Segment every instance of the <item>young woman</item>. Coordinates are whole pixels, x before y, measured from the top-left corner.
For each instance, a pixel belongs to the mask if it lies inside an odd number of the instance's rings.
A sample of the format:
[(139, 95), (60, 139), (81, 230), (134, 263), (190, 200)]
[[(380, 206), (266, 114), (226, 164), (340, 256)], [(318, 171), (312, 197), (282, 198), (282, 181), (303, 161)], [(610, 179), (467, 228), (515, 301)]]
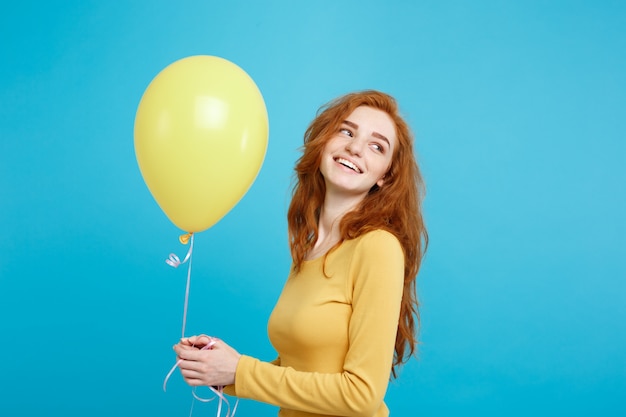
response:
[[(378, 91), (364, 91), (340, 97), (323, 107), (305, 133), (303, 154), (295, 168), (297, 179), (288, 213), (289, 236), (293, 262), (291, 272), (269, 320), (268, 335), (279, 356), (272, 362), (265, 362), (239, 353), (221, 340), (202, 336), (186, 337), (173, 347), (179, 357), (181, 374), (189, 385), (225, 386), (229, 394), (280, 406), (279, 416), (387, 416), (389, 412), (383, 401), (390, 375), (415, 352), (416, 344), (416, 321), (418, 310), (415, 280), (428, 240), (421, 212), (423, 182), (414, 156), (412, 135), (393, 98)], [(200, 350), (209, 343), (212, 349)]]

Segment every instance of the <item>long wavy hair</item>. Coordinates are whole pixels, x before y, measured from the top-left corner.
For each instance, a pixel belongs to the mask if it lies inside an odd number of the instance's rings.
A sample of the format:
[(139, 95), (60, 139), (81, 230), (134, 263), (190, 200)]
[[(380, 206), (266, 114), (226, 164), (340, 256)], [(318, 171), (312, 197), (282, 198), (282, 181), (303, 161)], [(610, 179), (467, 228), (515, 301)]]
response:
[(398, 106), (394, 98), (382, 92), (367, 90), (342, 96), (322, 106), (304, 134), (303, 152), (295, 167), (295, 181), (288, 213), (288, 225), (289, 239), (294, 271), (299, 270), (308, 253), (314, 246), (318, 237), (318, 219), (325, 195), (325, 182), (320, 170), (322, 152), (327, 142), (339, 131), (341, 124), (352, 111), (360, 106), (366, 106), (386, 112), (392, 119), (396, 129), (397, 145), (382, 187), (374, 185), (355, 209), (345, 214), (340, 221), (340, 241), (326, 255), (346, 240), (353, 239), (372, 230), (383, 229), (393, 234), (399, 241), (403, 249), (405, 261), (404, 272), (404, 286), (392, 371), (393, 378), (397, 376), (397, 368), (408, 360), (416, 351), (419, 322), (419, 305), (416, 293), (416, 277), (428, 243), (428, 236), (422, 214), (422, 202), (424, 194), (424, 183), (413, 151), (413, 136), (409, 127), (400, 114)]

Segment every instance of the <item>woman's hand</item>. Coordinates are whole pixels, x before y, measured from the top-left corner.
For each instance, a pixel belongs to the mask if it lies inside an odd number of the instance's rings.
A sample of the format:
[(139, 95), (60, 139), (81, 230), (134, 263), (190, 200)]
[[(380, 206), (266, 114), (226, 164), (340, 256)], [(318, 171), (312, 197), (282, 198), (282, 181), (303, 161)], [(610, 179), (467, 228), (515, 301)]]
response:
[(207, 337), (203, 335), (180, 339), (179, 343), (173, 346), (180, 362), (178, 365), (184, 380), (191, 386), (222, 386), (234, 384), (237, 364), (241, 355), (228, 345), (219, 339)]

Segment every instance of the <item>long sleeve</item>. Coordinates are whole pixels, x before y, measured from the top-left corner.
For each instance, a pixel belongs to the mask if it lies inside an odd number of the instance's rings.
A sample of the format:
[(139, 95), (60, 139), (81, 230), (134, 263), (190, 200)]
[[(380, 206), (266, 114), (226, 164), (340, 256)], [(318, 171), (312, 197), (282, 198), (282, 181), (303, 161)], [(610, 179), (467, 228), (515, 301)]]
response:
[[(270, 403), (295, 413), (282, 415), (310, 415), (308, 413), (341, 416), (385, 416), (388, 412), (383, 402), (390, 375), (402, 295), (404, 271), (404, 257), (400, 244), (392, 234), (380, 230), (368, 233), (352, 241), (344, 242), (341, 247), (329, 255), (326, 266), (322, 261), (305, 266), (314, 272), (290, 277), (273, 314), (278, 316), (274, 341), (281, 358), (280, 365), (260, 361), (245, 355), (241, 357), (236, 374), (235, 391), (237, 396)], [(329, 348), (317, 342), (327, 334), (333, 335), (332, 342), (339, 341)], [(329, 273), (329, 277), (319, 277), (318, 268)], [(348, 339), (342, 344), (342, 334)]]

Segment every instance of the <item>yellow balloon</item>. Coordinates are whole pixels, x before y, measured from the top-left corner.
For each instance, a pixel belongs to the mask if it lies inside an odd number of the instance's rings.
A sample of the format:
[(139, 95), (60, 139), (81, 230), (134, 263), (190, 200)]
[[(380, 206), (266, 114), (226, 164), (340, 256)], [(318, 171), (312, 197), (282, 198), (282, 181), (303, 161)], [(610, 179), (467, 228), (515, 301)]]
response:
[(160, 207), (171, 221), (182, 230), (193, 233), (208, 229), (230, 211), (245, 194), (254, 181), (263, 163), (268, 143), (268, 118), (264, 100), (257, 86), (247, 73), (230, 61), (214, 56), (192, 56), (174, 62), (161, 71), (151, 82), (144, 93), (137, 110), (134, 129), (135, 152), (140, 170), (147, 186)]

